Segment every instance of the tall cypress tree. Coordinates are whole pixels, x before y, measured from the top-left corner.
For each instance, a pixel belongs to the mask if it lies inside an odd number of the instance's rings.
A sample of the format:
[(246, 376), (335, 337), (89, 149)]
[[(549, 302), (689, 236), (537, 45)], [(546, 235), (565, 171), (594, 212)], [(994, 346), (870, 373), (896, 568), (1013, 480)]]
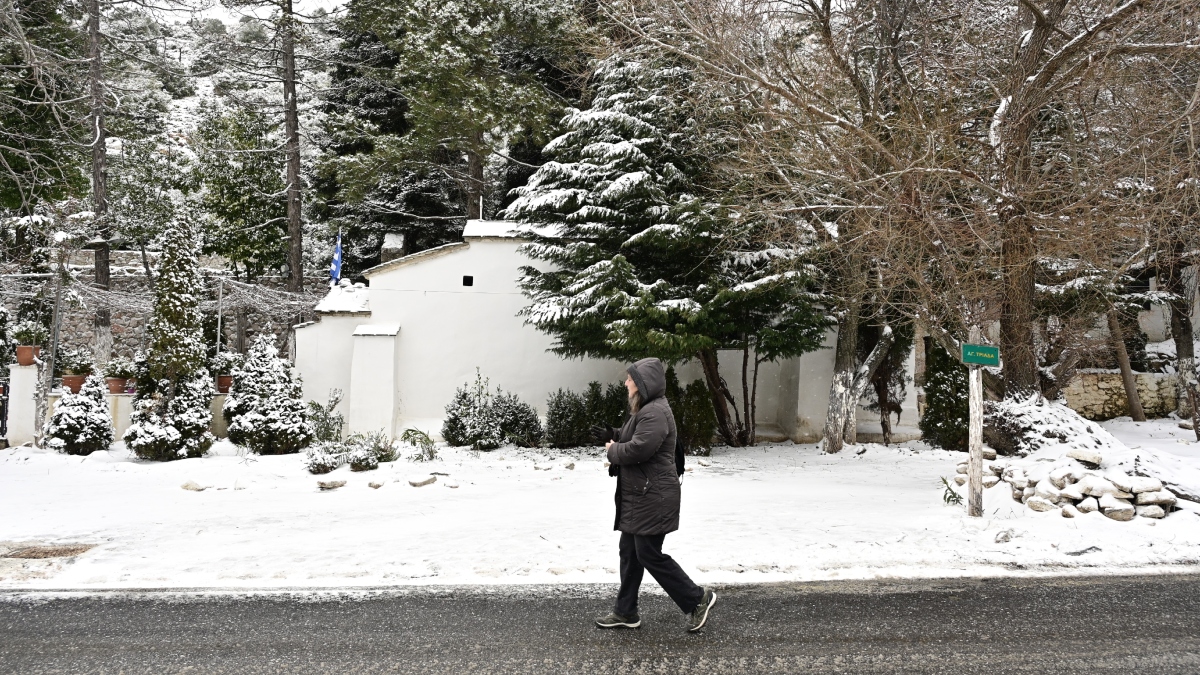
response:
[[(551, 160), (537, 171), (506, 211), (509, 217), (525, 223), (551, 226), (533, 233), (534, 242), (525, 249), (532, 257), (553, 263), (551, 271), (526, 268), (521, 284), (533, 302), (525, 312), (532, 324), (556, 338), (555, 351), (565, 355), (631, 359), (651, 355), (673, 363), (696, 358), (703, 368), (721, 436), (728, 445), (753, 445), (757, 374), (760, 363), (799, 355), (820, 347), (826, 323), (793, 252), (772, 244), (768, 224), (737, 213), (718, 198), (714, 156), (729, 150), (718, 118), (711, 125), (696, 122), (704, 115), (688, 69), (651, 53), (623, 52), (602, 60), (595, 70), (592, 108), (572, 112), (562, 121), (566, 131), (544, 148)], [(718, 350), (740, 350), (741, 396), (735, 396), (719, 373)]]
[(213, 392), (212, 382), (205, 368), (206, 349), (203, 340), (199, 295), (205, 287), (198, 265), (198, 240), (193, 223), (185, 216), (176, 220), (164, 234), (161, 260), (155, 288), (155, 307), (148, 326), (149, 341), (147, 357), (138, 378), (138, 394), (130, 426), (123, 437), (130, 449), (143, 459), (168, 460), (202, 456), (215, 440), (208, 427), (211, 420), (210, 403)]

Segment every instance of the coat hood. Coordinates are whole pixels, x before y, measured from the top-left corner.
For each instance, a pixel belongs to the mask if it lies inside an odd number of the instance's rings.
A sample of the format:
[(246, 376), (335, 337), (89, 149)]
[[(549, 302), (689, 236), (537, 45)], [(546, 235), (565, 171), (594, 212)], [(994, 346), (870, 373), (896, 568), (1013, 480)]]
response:
[(647, 358), (638, 361), (627, 368), (627, 372), (633, 380), (642, 398), (643, 405), (648, 402), (664, 395), (666, 382), (664, 365), (658, 358)]

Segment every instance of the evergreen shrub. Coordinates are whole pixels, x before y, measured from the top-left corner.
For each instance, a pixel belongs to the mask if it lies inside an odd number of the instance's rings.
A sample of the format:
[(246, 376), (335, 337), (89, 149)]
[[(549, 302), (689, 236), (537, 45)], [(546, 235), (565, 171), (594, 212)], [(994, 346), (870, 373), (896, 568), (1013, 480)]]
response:
[(338, 442), (326, 442), (322, 441), (313, 444), (306, 449), (303, 461), (304, 468), (313, 474), (326, 474), (340, 467), (346, 460), (346, 447)]
[(343, 395), (340, 389), (332, 388), (329, 392), (327, 403), (323, 405), (313, 401), (308, 401), (308, 417), (314, 441), (319, 442), (340, 442), (344, 425), (344, 416), (335, 410)]
[(312, 429), (307, 420), (306, 407), (301, 399), (300, 383), (294, 378), (287, 362), (280, 357), (269, 336), (260, 336), (248, 351), (241, 367), (234, 371), (234, 383), (221, 411), (226, 421), (230, 440), (258, 454), (286, 454), (299, 452), (312, 441)]
[(926, 351), (925, 392), (925, 411), (918, 424), (924, 440), (933, 445), (949, 450), (964, 451), (968, 450), (969, 434), (969, 389), (967, 368), (945, 351), (941, 346), (930, 340)]
[(91, 375), (94, 370), (91, 352), (83, 349), (63, 349), (56, 355), (54, 373), (57, 378), (63, 375)]
[(442, 435), (451, 446), (470, 446), (476, 450), (492, 450), (506, 443), (527, 447), (534, 447), (541, 443), (543, 431), (536, 411), (528, 404), (520, 401), (515, 394), (506, 394), (498, 386), (494, 394), (489, 389), (489, 381), (477, 372), (475, 383), (458, 388), (453, 399), (447, 406)]
[(408, 458), (413, 461), (431, 461), (437, 458), (437, 453), (434, 441), (427, 433), (415, 428), (407, 428), (402, 433), (400, 437), (400, 442), (413, 447), (417, 449), (417, 453)]
[(44, 434), (49, 438), (48, 445), (57, 451), (72, 455), (86, 455), (99, 450), (107, 450), (113, 442), (114, 430), (106, 397), (108, 390), (102, 378), (92, 375), (87, 377), (78, 394), (64, 394), (44, 428)]
[(147, 330), (149, 341), (147, 354), (138, 360), (138, 394), (131, 417), (131, 424), (123, 436), (130, 450), (143, 459), (164, 460), (203, 456), (215, 439), (208, 429), (211, 420), (210, 405), (214, 390), (212, 381), (204, 367), (206, 348), (203, 339), (198, 291), (204, 287), (197, 260), (199, 245), (195, 229), (189, 219), (181, 218), (172, 222), (163, 235), (162, 255), (154, 288), (155, 305)]
[(710, 454), (717, 427), (716, 417), (713, 410), (711, 395), (703, 379), (698, 379), (682, 388), (673, 367), (667, 369), (666, 396), (671, 407), (676, 423), (678, 437), (688, 454), (706, 456)]
[(12, 331), (12, 336), (18, 345), (29, 346), (43, 346), (49, 340), (49, 330), (43, 325), (35, 321), (27, 320), (15, 325)]
[(551, 394), (547, 401), (546, 440), (551, 447), (560, 448), (584, 447), (592, 444), (591, 426), (599, 424), (607, 424), (617, 427), (621, 426), (628, 405), (626, 390), (619, 384), (610, 384), (606, 389), (598, 382), (591, 382), (583, 395), (561, 389)]

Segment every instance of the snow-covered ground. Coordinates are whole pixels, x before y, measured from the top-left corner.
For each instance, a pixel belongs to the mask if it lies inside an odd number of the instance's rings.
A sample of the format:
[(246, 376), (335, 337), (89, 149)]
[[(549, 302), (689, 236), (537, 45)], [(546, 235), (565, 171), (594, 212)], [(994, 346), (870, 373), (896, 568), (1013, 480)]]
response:
[[(437, 461), (422, 464), (402, 459), (371, 472), (351, 473), (346, 467), (320, 477), (304, 472), (300, 456), (244, 457), (224, 441), (208, 457), (158, 464), (132, 460), (122, 448), (78, 458), (25, 448), (0, 451), (0, 555), (30, 545), (91, 543), (94, 548), (72, 559), (26, 560), (0, 557), (0, 589), (267, 588), (616, 582), (618, 533), (613, 532), (613, 486), (598, 450), (569, 452), (504, 449), (488, 453), (443, 448)], [(811, 445), (776, 445), (747, 449), (718, 449), (710, 459), (688, 458), (681, 531), (668, 537), (666, 548), (703, 584), (858, 578), (1015, 574), (1174, 571), (1200, 564), (1200, 507), (1189, 502), (1163, 520), (1113, 521), (1097, 513), (1074, 519), (1032, 511), (1014, 500), (1005, 482), (985, 492), (985, 518), (966, 518), (961, 507), (943, 505), (941, 477), (952, 477), (964, 456), (913, 443), (900, 446), (862, 445), (830, 457)], [(1124, 444), (1153, 450), (1200, 471), (1200, 443), (1169, 419), (1137, 424), (1124, 420), (1102, 425)], [(339, 490), (319, 491), (317, 481), (347, 481)], [(413, 488), (408, 479), (425, 478), (438, 473), (435, 483)], [(207, 488), (198, 492), (180, 488), (189, 481)]]

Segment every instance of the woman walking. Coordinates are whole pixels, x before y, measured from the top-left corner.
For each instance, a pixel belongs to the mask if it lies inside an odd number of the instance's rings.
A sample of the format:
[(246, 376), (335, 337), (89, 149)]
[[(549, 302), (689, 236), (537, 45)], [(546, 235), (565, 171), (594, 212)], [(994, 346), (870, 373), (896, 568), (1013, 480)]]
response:
[(681, 486), (676, 467), (676, 427), (673, 414), (665, 397), (666, 378), (663, 365), (658, 359), (648, 358), (638, 361), (627, 369), (626, 387), (629, 393), (630, 418), (615, 432), (609, 427), (597, 433), (598, 441), (605, 442), (611, 475), (617, 476), (615, 529), (620, 531), (620, 569), (621, 585), (613, 612), (596, 620), (596, 625), (602, 628), (638, 628), (641, 624), (638, 608), (638, 594), (644, 571), (648, 571), (688, 618), (688, 632), (702, 629), (716, 598), (714, 591), (696, 585), (672, 558), (662, 552), (665, 535), (679, 528)]

